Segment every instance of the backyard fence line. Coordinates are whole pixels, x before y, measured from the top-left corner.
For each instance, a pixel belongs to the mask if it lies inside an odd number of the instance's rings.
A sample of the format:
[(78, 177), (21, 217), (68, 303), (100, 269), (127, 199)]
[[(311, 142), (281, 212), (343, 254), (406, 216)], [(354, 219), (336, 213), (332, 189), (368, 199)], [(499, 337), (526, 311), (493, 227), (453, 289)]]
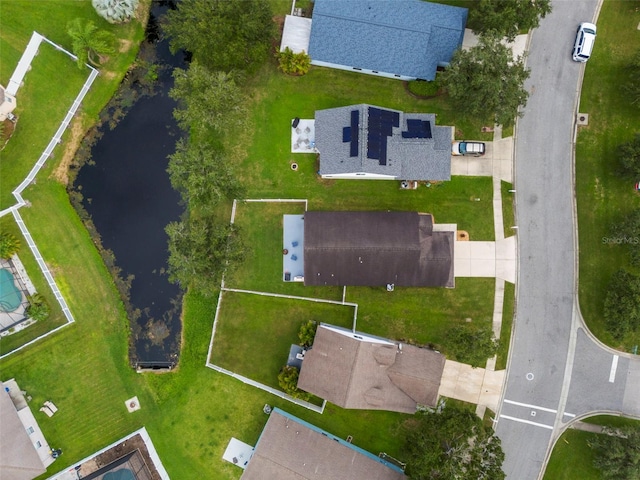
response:
[(36, 163), (27, 176), (13, 192), (19, 205), (25, 205), (26, 203), (20, 194), (34, 181), (36, 176), (47, 160), (51, 155), (56, 146), (61, 143), (61, 138), (79, 107), (86, 94), (89, 90), (98, 73), (96, 69), (91, 68), (91, 72), (84, 84), (54, 135)]
[(282, 294), (266, 292), (229, 288), (224, 287), (221, 290), (238, 293), (242, 293), (273, 297), (290, 299), (308, 301), (319, 303), (327, 303), (337, 305), (351, 306), (357, 309), (357, 304), (349, 302), (339, 301), (324, 299), (297, 296)]
[(36, 244), (26, 226), (17, 209), (13, 213), (14, 219), (15, 219), (41, 270), (61, 307), (64, 314), (67, 319), (68, 323), (73, 323), (75, 320), (66, 302), (44, 260), (38, 249)]
[(246, 384), (265, 391), (285, 400), (321, 414), (323, 413), (326, 403), (325, 399), (320, 407), (311, 403), (293, 397), (281, 391), (233, 372), (208, 362), (206, 365), (207, 367), (241, 381)]
[(217, 327), (218, 320), (224, 286), (224, 278), (222, 281), (217, 303), (212, 330), (211, 338), (210, 342), (206, 361), (205, 366), (210, 362), (214, 339)]

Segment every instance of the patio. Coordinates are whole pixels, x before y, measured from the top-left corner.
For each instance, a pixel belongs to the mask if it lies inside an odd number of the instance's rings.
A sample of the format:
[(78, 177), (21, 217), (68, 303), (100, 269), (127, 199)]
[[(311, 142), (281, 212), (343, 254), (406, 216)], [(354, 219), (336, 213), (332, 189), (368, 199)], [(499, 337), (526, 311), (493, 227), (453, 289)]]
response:
[(292, 119), (291, 126), (291, 153), (317, 153), (315, 146), (315, 121), (312, 119)]
[(300, 282), (304, 281), (304, 215), (283, 215), (283, 281), (288, 282)]

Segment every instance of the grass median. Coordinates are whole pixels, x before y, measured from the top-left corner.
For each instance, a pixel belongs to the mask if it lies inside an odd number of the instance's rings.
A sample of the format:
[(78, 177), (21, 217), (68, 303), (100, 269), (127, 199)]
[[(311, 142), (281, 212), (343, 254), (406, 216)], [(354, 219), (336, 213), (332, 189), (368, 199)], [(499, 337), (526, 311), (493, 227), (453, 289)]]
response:
[(584, 318), (593, 333), (610, 346), (628, 351), (635, 345), (640, 344), (640, 331), (630, 334), (620, 342), (614, 340), (604, 327), (604, 301), (613, 272), (624, 266), (638, 274), (637, 270), (629, 267), (626, 249), (619, 243), (606, 241), (613, 236), (611, 227), (622, 220), (632, 211), (640, 208), (640, 197), (634, 189), (634, 180), (622, 179), (616, 174), (617, 164), (616, 158), (618, 145), (630, 140), (636, 132), (640, 132), (640, 112), (637, 105), (632, 105), (622, 89), (622, 84), (627, 77), (627, 67), (632, 55), (638, 50), (637, 31), (639, 1), (609, 1), (604, 3), (598, 22), (598, 40), (592, 57), (586, 66), (579, 111), (589, 114), (589, 126), (579, 128), (576, 149), (576, 187), (579, 235), (579, 287), (580, 307)]

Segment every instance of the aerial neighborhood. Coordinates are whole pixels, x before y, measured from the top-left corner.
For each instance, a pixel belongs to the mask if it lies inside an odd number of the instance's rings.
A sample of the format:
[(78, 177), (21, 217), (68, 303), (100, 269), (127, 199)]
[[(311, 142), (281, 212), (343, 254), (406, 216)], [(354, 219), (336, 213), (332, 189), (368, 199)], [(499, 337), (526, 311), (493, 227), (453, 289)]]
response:
[(336, 479), (631, 479), (640, 477), (640, 241), (640, 0), (223, 0), (78, 0), (0, 2), (0, 476), (1, 480)]

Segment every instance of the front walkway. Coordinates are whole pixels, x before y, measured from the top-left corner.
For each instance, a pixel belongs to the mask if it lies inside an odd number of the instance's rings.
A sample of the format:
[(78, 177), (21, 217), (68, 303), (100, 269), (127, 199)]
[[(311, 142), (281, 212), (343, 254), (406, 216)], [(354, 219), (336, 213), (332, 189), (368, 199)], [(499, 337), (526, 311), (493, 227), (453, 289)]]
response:
[(501, 393), (505, 375), (505, 370), (495, 371), (489, 369), (479, 368), (474, 368), (469, 365), (449, 360), (446, 359), (438, 395), (475, 404), (482, 408), (489, 408), (495, 412), (497, 409)]

